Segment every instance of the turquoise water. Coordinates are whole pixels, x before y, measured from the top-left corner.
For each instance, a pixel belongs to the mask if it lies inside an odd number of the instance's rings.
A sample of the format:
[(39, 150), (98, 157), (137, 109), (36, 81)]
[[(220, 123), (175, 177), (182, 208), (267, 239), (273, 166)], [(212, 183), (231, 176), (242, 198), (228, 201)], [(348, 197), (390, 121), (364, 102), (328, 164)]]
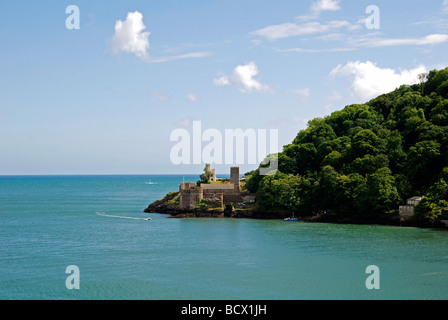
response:
[[(166, 215), (143, 213), (143, 209), (151, 202), (178, 188), (183, 176), (68, 176), (0, 177), (0, 299), (239, 299), (448, 299), (448, 231), (395, 227), (300, 223), (287, 223), (280, 221), (225, 219), (168, 219)], [(78, 265), (80, 273), (80, 290), (67, 290), (65, 268), (70, 265)], [(380, 290), (367, 290), (365, 283), (368, 276), (365, 272), (368, 265), (377, 265), (380, 270)], [(185, 180), (196, 180), (196, 176), (185, 176)], [(150, 215), (151, 221), (143, 220)]]

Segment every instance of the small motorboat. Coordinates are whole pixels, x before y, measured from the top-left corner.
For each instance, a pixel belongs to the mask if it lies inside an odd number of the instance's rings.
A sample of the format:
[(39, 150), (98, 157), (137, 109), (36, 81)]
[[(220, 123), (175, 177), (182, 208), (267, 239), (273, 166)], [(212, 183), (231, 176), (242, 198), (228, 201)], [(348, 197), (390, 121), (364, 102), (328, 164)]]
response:
[(295, 221), (299, 221), (297, 220), (299, 219), (294, 217), (294, 212), (292, 217), (285, 218), (284, 221), (290, 222)]
[(148, 218), (144, 220), (148, 220), (148, 221), (153, 219), (150, 218)]

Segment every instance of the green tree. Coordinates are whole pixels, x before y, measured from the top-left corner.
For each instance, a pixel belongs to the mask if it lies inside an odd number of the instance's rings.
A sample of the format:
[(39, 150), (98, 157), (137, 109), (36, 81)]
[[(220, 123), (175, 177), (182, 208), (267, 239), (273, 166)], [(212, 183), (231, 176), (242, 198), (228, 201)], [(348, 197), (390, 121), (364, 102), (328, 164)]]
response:
[(276, 188), (278, 188), (278, 192), (279, 196), (278, 201), (280, 206), (281, 206), (289, 211), (297, 211), (300, 206), (301, 202), (301, 198), (299, 192), (301, 181), (300, 177), (296, 175), (289, 174), (282, 179), (278, 180)]
[(425, 84), (424, 92), (427, 96), (428, 95), (433, 92), (437, 92), (435, 91), (447, 80), (448, 80), (448, 67), (447, 69), (441, 70), (440, 71), (434, 70), (430, 71), (428, 75), (427, 81)]
[(448, 98), (448, 80), (445, 80), (437, 89), (437, 93), (445, 98)]
[(200, 174), (200, 182), (202, 183), (206, 183), (204, 184), (210, 183), (210, 179), (212, 175), (212, 173), (208, 171), (207, 172), (207, 167), (208, 166), (204, 167), (204, 173)]
[(396, 209), (399, 204), (401, 199), (397, 189), (395, 179), (390, 169), (386, 167), (377, 170), (376, 172), (369, 176), (367, 183), (368, 190), (366, 196), (366, 210), (377, 215), (385, 214), (392, 209)]
[(245, 183), (245, 187), (248, 192), (252, 193), (256, 193), (258, 190), (259, 185), (261, 180), (262, 180), (263, 176), (261, 176), (259, 170), (257, 169), (258, 170), (254, 170), (246, 174), (247, 178)]
[(263, 176), (255, 173), (246, 181), (247, 188), (258, 193), (257, 202), (262, 208), (272, 210), (295, 210), (306, 215), (323, 210), (329, 210), (341, 216), (356, 215), (367, 215), (378, 216), (397, 211), (398, 205), (410, 196), (418, 194), (426, 195), (417, 210), (424, 219), (435, 219), (444, 216), (448, 210), (448, 169), (443, 169), (448, 162), (448, 68), (440, 71), (434, 70), (420, 78), (420, 83), (411, 86), (404, 85), (389, 93), (380, 96), (362, 105), (350, 105), (323, 118), (317, 118), (309, 121), (307, 128), (299, 132), (291, 144), (285, 146), (278, 156), (279, 171), (275, 175)]
[(427, 196), (420, 202), (416, 209), (416, 215), (421, 218), (428, 219), (433, 221), (440, 218), (448, 218), (448, 168), (444, 168), (440, 173), (438, 181), (431, 186), (428, 190)]
[(425, 140), (417, 143), (409, 149), (408, 159), (409, 161), (409, 175), (415, 189), (424, 191), (429, 185), (433, 183), (441, 168), (440, 149), (440, 145), (438, 142), (430, 140)]
[(372, 130), (368, 129), (365, 129), (358, 132), (354, 137), (352, 142), (353, 158), (362, 157), (365, 155), (368, 154), (376, 155), (380, 150), (380, 140), (376, 134)]
[(299, 190), (301, 183), (301, 178), (296, 175), (277, 172), (275, 175), (264, 176), (259, 185), (258, 194), (260, 199), (259, 204), (264, 210), (282, 210), (295, 211), (299, 209), (301, 199)]

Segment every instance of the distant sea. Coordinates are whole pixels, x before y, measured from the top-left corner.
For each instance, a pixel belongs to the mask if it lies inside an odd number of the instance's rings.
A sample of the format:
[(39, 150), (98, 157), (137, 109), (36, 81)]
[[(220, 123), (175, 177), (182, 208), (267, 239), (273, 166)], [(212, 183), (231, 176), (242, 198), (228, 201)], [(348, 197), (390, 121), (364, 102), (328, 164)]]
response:
[[(181, 181), (196, 181), (198, 176), (166, 175), (118, 175), (111, 176), (0, 176), (0, 299), (135, 299), (218, 300), (253, 299), (257, 300), (348, 299), (448, 299), (448, 232), (441, 230), (369, 225), (351, 225), (240, 219), (171, 219), (166, 215), (142, 212), (150, 203), (177, 189)], [(371, 265), (379, 267), (379, 289), (366, 289), (366, 268)], [(67, 266), (78, 266), (80, 288), (69, 290), (66, 286), (66, 279), (72, 275), (66, 272)]]

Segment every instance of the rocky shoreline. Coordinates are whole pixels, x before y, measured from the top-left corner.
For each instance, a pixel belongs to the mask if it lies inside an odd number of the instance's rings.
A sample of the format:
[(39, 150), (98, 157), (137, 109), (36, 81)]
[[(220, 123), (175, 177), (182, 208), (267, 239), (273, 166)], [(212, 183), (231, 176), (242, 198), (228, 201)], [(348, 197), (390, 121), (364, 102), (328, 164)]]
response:
[(243, 209), (233, 208), (229, 206), (225, 208), (208, 208), (182, 209), (172, 200), (176, 197), (175, 193), (170, 193), (163, 199), (157, 200), (149, 205), (143, 212), (150, 213), (169, 214), (173, 218), (223, 218), (227, 217), (232, 218), (245, 218), (268, 219), (277, 219), (282, 217), (277, 214), (272, 214), (260, 212), (250, 209)]
[[(163, 199), (157, 200), (150, 204), (143, 212), (150, 213), (168, 214), (172, 218), (235, 218), (258, 219), (283, 219), (291, 215), (286, 212), (269, 212), (257, 210), (255, 207), (251, 208), (232, 208), (230, 205), (223, 209), (219, 208), (209, 208), (181, 209), (175, 200), (178, 192), (168, 193)], [(328, 223), (343, 224), (376, 225), (383, 225), (409, 227), (428, 228), (435, 228), (448, 230), (448, 225), (440, 221), (424, 221), (412, 219), (402, 220), (397, 216), (371, 217), (359, 216), (344, 217), (325, 214), (320, 215), (306, 216), (299, 216), (298, 220), (304, 222)]]

